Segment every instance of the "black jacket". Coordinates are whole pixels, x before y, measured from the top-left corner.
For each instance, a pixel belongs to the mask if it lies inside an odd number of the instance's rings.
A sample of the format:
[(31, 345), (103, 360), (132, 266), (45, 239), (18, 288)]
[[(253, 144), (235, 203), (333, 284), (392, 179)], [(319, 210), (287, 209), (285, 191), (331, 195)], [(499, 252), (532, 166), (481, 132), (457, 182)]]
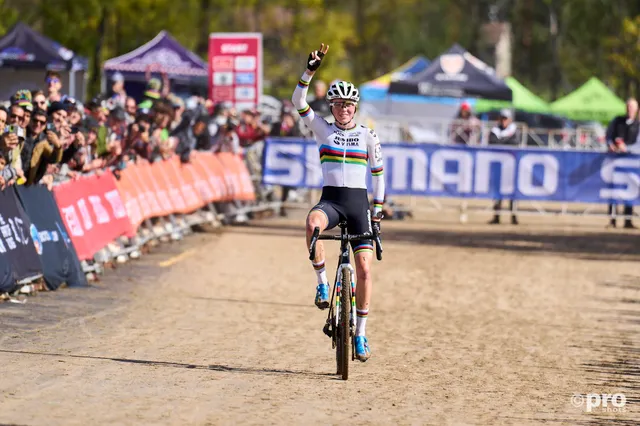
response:
[(606, 134), (607, 143), (611, 143), (615, 141), (616, 138), (622, 138), (627, 146), (635, 143), (640, 129), (640, 122), (636, 119), (628, 125), (627, 120), (627, 116), (616, 116), (609, 124)]

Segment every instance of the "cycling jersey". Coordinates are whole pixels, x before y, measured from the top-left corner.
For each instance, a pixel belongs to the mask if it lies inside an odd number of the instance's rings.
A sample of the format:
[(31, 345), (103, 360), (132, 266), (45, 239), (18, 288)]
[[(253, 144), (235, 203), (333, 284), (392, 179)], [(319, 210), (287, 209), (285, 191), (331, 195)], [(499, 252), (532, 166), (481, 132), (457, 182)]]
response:
[(316, 116), (306, 101), (307, 92), (312, 76), (305, 71), (292, 95), (292, 101), (305, 124), (313, 131), (318, 146), (323, 177), (323, 186), (367, 189), (366, 179), (367, 165), (371, 168), (374, 204), (374, 215), (381, 211), (384, 199), (384, 183), (382, 154), (379, 139), (373, 130), (361, 125), (356, 125), (352, 128), (345, 130), (340, 128), (334, 123), (330, 124), (320, 116)]

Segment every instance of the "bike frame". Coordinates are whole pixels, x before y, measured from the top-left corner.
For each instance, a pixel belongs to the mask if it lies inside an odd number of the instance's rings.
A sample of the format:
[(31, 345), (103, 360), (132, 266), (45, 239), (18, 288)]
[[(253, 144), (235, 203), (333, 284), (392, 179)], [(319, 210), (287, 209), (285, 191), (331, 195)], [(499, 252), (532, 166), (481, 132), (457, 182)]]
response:
[(351, 303), (350, 323), (350, 335), (354, 336), (354, 329), (356, 322), (356, 290), (355, 271), (350, 261), (350, 250), (349, 241), (346, 237), (346, 229), (341, 227), (341, 242), (338, 268), (337, 268), (332, 297), (335, 297), (335, 304), (336, 314), (334, 317), (334, 325), (337, 329), (340, 318), (340, 297), (342, 278), (345, 270), (350, 271), (351, 285), (350, 299)]

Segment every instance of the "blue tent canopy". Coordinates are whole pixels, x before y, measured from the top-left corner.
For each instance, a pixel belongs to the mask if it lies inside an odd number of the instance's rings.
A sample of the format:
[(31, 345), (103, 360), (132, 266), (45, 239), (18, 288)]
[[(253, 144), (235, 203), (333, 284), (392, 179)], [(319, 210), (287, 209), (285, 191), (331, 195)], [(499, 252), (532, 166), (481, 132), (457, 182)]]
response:
[(426, 57), (419, 55), (414, 57), (396, 69), (386, 74), (368, 82), (364, 83), (360, 86), (360, 93), (363, 101), (372, 101), (384, 99), (387, 94), (390, 82), (394, 80), (405, 80), (423, 71), (429, 66), (430, 62)]
[(0, 67), (6, 68), (25, 69), (31, 68), (53, 70), (86, 70), (88, 66), (88, 60), (77, 55), (72, 51), (39, 33), (22, 22), (17, 22), (0, 40)]

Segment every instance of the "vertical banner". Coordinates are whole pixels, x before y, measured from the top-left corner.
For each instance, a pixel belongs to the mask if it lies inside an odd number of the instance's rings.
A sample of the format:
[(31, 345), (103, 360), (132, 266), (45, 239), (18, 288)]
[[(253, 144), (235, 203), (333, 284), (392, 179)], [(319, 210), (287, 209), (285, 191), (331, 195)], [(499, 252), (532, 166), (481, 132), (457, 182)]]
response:
[(263, 54), (262, 33), (211, 33), (209, 39), (209, 98), (215, 103), (230, 101), (239, 110), (257, 108), (262, 91), (263, 69)]
[(34, 242), (35, 247), (42, 263), (44, 278), (50, 290), (56, 290), (63, 282), (70, 286), (88, 286), (74, 247), (59, 213), (52, 194), (44, 185), (33, 185), (31, 186), (21, 186), (17, 187), (18, 194), (31, 223), (30, 230), (30, 236)]
[(12, 286), (17, 281), (42, 274), (43, 270), (40, 258), (36, 250), (39, 242), (32, 238), (34, 229), (17, 196), (15, 187), (10, 187), (0, 192), (0, 257), (7, 260), (0, 263), (0, 279), (6, 282), (0, 282), (0, 287)]

